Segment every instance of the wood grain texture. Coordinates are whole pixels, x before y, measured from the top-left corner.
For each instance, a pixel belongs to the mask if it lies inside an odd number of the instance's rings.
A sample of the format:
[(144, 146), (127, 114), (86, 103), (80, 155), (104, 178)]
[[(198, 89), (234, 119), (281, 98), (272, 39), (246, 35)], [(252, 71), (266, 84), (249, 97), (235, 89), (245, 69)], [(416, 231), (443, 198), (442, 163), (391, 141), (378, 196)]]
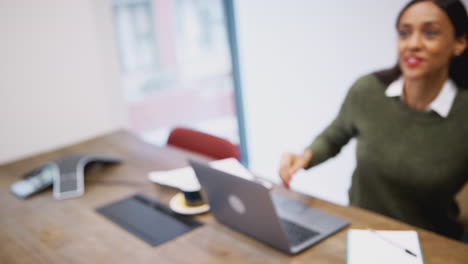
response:
[[(185, 263), (344, 263), (346, 254), (346, 229), (341, 231), (309, 249), (295, 256), (286, 255), (216, 222), (210, 213), (197, 216), (205, 225), (160, 246), (152, 247), (97, 213), (95, 209), (139, 192), (167, 204), (177, 190), (151, 183), (147, 178), (148, 171), (164, 170), (187, 166), (186, 157), (208, 160), (202, 156), (169, 147), (159, 147), (146, 144), (127, 131), (119, 131), (82, 143), (0, 166), (0, 263)], [(53, 199), (51, 189), (24, 200), (19, 199), (10, 194), (8, 188), (24, 174), (42, 163), (71, 152), (108, 154), (118, 156), (124, 159), (123, 164), (87, 170), (84, 196), (78, 198), (58, 201)], [(399, 230), (416, 229), (419, 234), (426, 263), (467, 263), (468, 255), (468, 245), (432, 233), (359, 208), (338, 206), (319, 199), (291, 192), (277, 185), (273, 191), (348, 219), (352, 222), (350, 228), (366, 228)]]

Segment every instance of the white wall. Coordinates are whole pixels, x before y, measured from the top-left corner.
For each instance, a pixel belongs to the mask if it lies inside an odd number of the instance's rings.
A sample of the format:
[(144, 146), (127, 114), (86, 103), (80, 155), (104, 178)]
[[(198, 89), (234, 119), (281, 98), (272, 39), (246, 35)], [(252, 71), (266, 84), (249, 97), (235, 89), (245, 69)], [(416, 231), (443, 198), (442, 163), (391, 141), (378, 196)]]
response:
[(112, 17), (111, 0), (16, 0), (14, 1), (0, 1), (0, 153), (0, 163), (2, 163), (69, 144), (114, 130), (126, 124), (125, 112), (119, 78), (119, 69)]
[[(286, 151), (301, 152), (334, 118), (350, 85), (361, 75), (391, 66), (396, 62), (396, 32), (394, 26), (397, 14), (407, 0), (355, 0), (351, 1), (337, 0), (320, 1), (300, 0), (283, 1), (279, 0), (237, 0), (235, 8), (237, 24), (242, 81), (250, 163), (252, 170), (260, 175), (279, 181), (278, 172), (280, 154)], [(348, 201), (347, 192), (350, 182), (350, 177), (355, 165), (354, 142), (344, 149), (338, 157), (294, 178), (291, 188), (345, 205)]]

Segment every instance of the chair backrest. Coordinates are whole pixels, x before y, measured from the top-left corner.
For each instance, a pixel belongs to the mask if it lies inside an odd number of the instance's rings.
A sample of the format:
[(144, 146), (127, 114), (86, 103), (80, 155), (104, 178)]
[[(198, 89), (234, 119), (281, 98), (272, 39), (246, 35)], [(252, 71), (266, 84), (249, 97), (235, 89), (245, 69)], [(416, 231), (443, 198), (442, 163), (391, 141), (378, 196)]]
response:
[(167, 141), (167, 145), (178, 147), (183, 149), (202, 154), (206, 156), (211, 157), (217, 159), (223, 159), (233, 157), (240, 161), (240, 154), (238, 146), (225, 139), (212, 135), (202, 132), (187, 128), (178, 127), (172, 130)]

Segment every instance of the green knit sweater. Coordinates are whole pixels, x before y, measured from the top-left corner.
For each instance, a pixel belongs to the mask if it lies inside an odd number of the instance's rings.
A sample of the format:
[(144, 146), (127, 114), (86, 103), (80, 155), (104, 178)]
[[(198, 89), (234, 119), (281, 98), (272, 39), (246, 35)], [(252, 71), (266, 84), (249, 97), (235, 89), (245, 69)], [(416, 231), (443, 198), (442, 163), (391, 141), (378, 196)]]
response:
[(400, 220), (410, 224), (427, 229), (458, 239), (462, 229), (454, 220), (458, 213), (458, 208), (454, 200), (454, 196), (468, 179), (468, 89), (459, 89), (448, 117), (444, 118), (433, 112), (421, 112), (409, 107), (397, 97), (386, 97), (385, 92), (387, 85), (380, 81), (373, 73), (359, 79), (350, 89), (335, 120), (317, 137), (309, 147), (313, 153), (313, 160), (309, 167), (314, 166), (336, 155), (345, 144), (354, 136), (357, 140), (357, 166), (353, 174), (349, 194), (350, 204), (371, 210)]

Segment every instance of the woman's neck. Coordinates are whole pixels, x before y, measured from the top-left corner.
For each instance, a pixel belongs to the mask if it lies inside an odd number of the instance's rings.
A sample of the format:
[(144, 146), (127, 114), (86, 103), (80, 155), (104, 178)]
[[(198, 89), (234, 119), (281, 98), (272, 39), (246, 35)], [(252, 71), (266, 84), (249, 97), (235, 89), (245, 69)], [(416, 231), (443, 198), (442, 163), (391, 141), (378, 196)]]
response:
[(443, 86), (448, 77), (448, 72), (447, 72), (436, 75), (433, 75), (427, 78), (423, 78), (415, 80), (404, 80), (404, 88), (403, 93), (406, 104), (415, 109), (422, 111), (426, 110), (430, 103), (437, 97)]

